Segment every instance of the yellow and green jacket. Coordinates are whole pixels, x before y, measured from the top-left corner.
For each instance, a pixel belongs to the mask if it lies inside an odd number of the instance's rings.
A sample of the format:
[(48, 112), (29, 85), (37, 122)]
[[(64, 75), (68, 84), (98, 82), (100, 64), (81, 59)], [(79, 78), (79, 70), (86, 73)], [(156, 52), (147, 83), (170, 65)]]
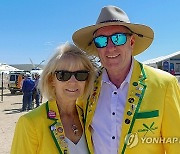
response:
[[(168, 73), (160, 70), (149, 67), (140, 63), (135, 60), (134, 65), (127, 96), (122, 126), (120, 139), (118, 153), (121, 154), (162, 154), (165, 150), (167, 154), (176, 154), (180, 152), (180, 87), (178, 83), (176, 78)], [(93, 154), (93, 146), (91, 132), (91, 124), (96, 108), (98, 102), (98, 98), (101, 90), (101, 83), (102, 73), (100, 73), (95, 83), (94, 87), (94, 91), (88, 100), (86, 105), (84, 107), (84, 124), (86, 137), (89, 149), (91, 154)], [(102, 116), (105, 116), (105, 113), (102, 113)]]
[[(16, 126), (12, 145), (11, 150), (11, 154), (68, 154), (69, 152), (67, 145), (68, 144), (64, 141), (65, 137), (64, 129), (61, 122), (60, 117), (57, 106), (56, 101), (50, 101), (45, 103), (39, 107), (28, 113), (20, 117), (18, 121)], [(81, 104), (76, 104), (76, 106), (82, 126), (83, 126), (83, 112)]]

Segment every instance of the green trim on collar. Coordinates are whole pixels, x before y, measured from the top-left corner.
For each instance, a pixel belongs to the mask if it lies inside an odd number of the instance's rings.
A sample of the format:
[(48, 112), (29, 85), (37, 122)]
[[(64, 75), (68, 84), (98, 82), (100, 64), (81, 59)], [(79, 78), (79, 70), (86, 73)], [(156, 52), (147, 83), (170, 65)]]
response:
[[(135, 112), (133, 117), (132, 122), (129, 129), (128, 134), (130, 134), (131, 133), (136, 119), (140, 106), (142, 102), (142, 98), (143, 99), (146, 88), (146, 86), (143, 82), (143, 80), (147, 79), (146, 78), (146, 75), (142, 64), (140, 62), (139, 64), (141, 69), (142, 77), (139, 81), (139, 82), (143, 87), (142, 92), (137, 105)], [(129, 138), (130, 137), (127, 137), (124, 144), (123, 149), (121, 153), (124, 154), (126, 149)]]
[(52, 126), (56, 124), (57, 122), (57, 120), (50, 126), (49, 127), (52, 137), (55, 143), (58, 150), (60, 154), (63, 154), (59, 145), (56, 138), (53, 133), (53, 131), (51, 131), (51, 126)]
[(143, 64), (139, 63), (143, 77), (142, 75), (142, 78), (140, 79), (140, 83), (141, 82), (146, 79), (146, 75), (145, 71), (143, 67)]
[(87, 112), (88, 110), (90, 95), (87, 100), (86, 108), (84, 117), (83, 121), (84, 125), (84, 129), (85, 131), (85, 127), (87, 116)]
[(149, 118), (158, 117), (159, 115), (159, 110), (155, 110), (153, 111), (145, 112), (141, 112), (137, 113), (136, 119), (142, 119)]
[(46, 107), (47, 117), (48, 119), (55, 120), (55, 122), (51, 125), (49, 127), (51, 134), (51, 135), (53, 139), (60, 154), (63, 154), (57, 141), (55, 136), (54, 135), (52, 130), (51, 132), (51, 126), (55, 125), (57, 123), (57, 119), (51, 118), (48, 116), (49, 109), (48, 100), (46, 103)]
[(46, 108), (47, 118), (49, 119), (48, 113), (49, 111), (48, 100), (46, 103)]
[[(87, 100), (86, 109), (85, 114), (83, 118), (84, 128), (84, 134), (87, 134), (85, 133), (86, 129), (85, 127), (86, 125), (87, 114), (89, 103), (89, 101), (90, 95)], [(90, 154), (90, 150), (88, 144), (87, 145), (88, 153)], [(87, 141), (87, 136), (85, 135), (86, 143)]]

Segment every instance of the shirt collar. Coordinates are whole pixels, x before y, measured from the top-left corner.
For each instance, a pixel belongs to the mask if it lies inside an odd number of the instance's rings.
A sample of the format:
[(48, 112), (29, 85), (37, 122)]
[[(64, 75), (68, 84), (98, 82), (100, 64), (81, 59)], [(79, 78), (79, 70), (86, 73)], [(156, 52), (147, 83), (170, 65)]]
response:
[[(123, 82), (131, 83), (130, 82), (130, 81), (133, 69), (134, 65), (134, 58), (132, 58), (132, 60), (130, 70), (125, 79)], [(106, 69), (103, 69), (102, 78), (102, 80), (103, 82), (112, 84), (110, 80), (109, 79)]]

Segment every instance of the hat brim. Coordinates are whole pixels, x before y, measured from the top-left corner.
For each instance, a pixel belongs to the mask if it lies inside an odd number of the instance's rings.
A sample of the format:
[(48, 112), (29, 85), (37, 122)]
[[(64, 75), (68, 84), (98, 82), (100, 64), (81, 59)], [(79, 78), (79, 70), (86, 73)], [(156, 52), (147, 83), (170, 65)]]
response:
[[(105, 23), (101, 23), (96, 25), (89, 26), (78, 30), (73, 34), (72, 38), (74, 43), (81, 49), (88, 53), (88, 54), (98, 56), (97, 48), (96, 47), (92, 41), (94, 36), (93, 35), (96, 30), (102, 27), (113, 25), (120, 25), (128, 27), (130, 30), (138, 34), (140, 34), (144, 37), (141, 37), (135, 34), (135, 44), (132, 55), (134, 56), (139, 54), (147, 49), (151, 44), (154, 38), (154, 34), (153, 30), (149, 27), (145, 25), (139, 24), (135, 24), (120, 22), (109, 22)], [(93, 43), (90, 43), (91, 42)]]

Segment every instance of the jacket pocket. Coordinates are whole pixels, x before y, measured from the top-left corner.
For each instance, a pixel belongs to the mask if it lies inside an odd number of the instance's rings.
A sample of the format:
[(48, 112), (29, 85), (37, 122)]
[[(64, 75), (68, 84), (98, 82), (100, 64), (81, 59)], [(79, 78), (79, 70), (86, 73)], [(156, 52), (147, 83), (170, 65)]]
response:
[(142, 119), (149, 118), (158, 117), (159, 115), (159, 110), (152, 110), (154, 111), (142, 112), (137, 113), (136, 119)]

